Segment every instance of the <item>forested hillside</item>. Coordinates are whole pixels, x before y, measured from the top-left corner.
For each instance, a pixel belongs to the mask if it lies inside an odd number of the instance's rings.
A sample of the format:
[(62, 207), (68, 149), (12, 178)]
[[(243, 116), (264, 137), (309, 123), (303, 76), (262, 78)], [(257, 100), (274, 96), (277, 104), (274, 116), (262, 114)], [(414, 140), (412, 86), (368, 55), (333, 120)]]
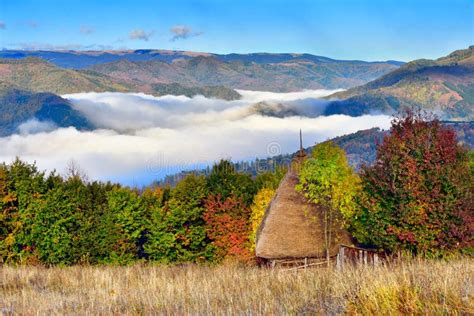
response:
[(430, 111), (439, 112), (444, 119), (470, 120), (474, 119), (474, 45), (466, 49), (457, 51), (436, 60), (416, 60), (403, 65), (398, 69), (364, 85), (334, 94), (328, 98), (344, 99), (332, 102), (324, 112), (328, 115), (338, 113), (353, 115), (359, 115), (378, 112), (393, 113), (398, 111), (405, 106), (416, 106)]
[[(18, 129), (21, 125), (31, 120), (35, 119), (44, 124), (53, 124), (52, 128), (73, 126), (79, 130), (85, 130), (92, 129), (93, 125), (78, 111), (73, 108), (69, 101), (51, 93), (43, 92), (38, 93), (22, 90), (11, 85), (5, 84), (0, 82), (0, 136), (6, 136), (20, 132)], [(30, 128), (37, 128), (34, 125)]]

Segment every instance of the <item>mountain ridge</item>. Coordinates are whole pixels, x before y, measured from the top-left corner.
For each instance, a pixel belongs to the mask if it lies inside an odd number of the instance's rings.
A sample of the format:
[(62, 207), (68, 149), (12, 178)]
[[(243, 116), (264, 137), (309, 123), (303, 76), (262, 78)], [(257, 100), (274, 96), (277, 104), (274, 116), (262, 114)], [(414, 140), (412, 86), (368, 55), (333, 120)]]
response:
[(325, 114), (346, 114), (355, 116), (375, 112), (393, 113), (404, 107), (417, 107), (436, 112), (441, 112), (445, 119), (464, 120), (472, 120), (474, 116), (474, 45), (469, 48), (455, 51), (448, 55), (434, 60), (423, 59), (410, 62), (403, 65), (399, 68), (369, 83), (330, 95), (326, 99), (340, 99), (330, 103), (326, 110)]
[(168, 62), (181, 58), (192, 58), (198, 56), (214, 56), (223, 61), (231, 61), (236, 60), (253, 61), (259, 63), (267, 63), (287, 61), (293, 59), (301, 59), (301, 57), (320, 62), (343, 62), (388, 63), (398, 66), (405, 62), (389, 60), (383, 61), (342, 60), (306, 53), (267, 53), (263, 52), (247, 53), (234, 53), (224, 54), (175, 50), (153, 49), (119, 50), (87, 50), (83, 51), (65, 50), (5, 50), (0, 50), (0, 58), (24, 58), (30, 56), (40, 57), (53, 62), (58, 66), (67, 68), (80, 69), (107, 62), (112, 62), (121, 59), (132, 61), (160, 60)]
[(338, 61), (319, 63), (304, 59), (295, 59), (274, 63), (261, 63), (245, 60), (235, 60), (223, 61), (215, 56), (198, 56), (193, 58), (177, 59), (170, 62), (165, 62), (160, 60), (150, 61), (117, 61), (95, 65), (89, 68), (99, 73), (118, 79), (135, 79), (146, 78), (151, 81), (163, 83), (179, 82), (184, 85), (192, 86), (215, 85), (219, 84), (234, 89), (255, 90), (279, 92), (289, 92), (307, 89), (325, 89), (350, 88), (369, 81), (398, 67), (394, 65), (385, 63), (354, 62)]

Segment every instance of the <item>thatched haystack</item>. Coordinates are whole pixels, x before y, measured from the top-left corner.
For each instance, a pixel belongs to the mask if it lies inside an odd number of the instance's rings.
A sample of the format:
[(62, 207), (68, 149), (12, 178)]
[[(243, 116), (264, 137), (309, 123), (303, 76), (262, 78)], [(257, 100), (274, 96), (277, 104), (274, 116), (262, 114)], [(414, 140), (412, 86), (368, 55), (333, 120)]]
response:
[[(296, 258), (321, 258), (325, 256), (324, 245), (324, 229), (322, 219), (322, 214), (316, 205), (308, 203), (302, 194), (296, 191), (295, 187), (298, 182), (297, 169), (293, 167), (289, 170), (277, 189), (275, 196), (266, 211), (262, 222), (257, 233), (256, 252), (257, 257), (271, 260), (275, 259)], [(338, 231), (331, 246), (330, 254), (333, 255), (337, 254), (339, 244), (343, 243), (350, 244), (350, 238), (346, 231)]]

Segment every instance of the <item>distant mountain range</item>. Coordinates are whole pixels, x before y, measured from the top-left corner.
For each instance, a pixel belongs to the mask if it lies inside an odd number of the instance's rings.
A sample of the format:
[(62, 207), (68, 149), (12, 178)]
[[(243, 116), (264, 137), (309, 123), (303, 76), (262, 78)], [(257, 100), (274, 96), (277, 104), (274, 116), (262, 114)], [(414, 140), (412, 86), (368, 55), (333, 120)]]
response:
[(353, 116), (377, 112), (388, 113), (396, 112), (403, 106), (416, 106), (440, 114), (442, 118), (458, 120), (472, 120), (474, 116), (474, 45), (467, 49), (459, 50), (436, 60), (417, 60), (403, 65), (399, 68), (375, 80), (361, 86), (337, 93), (328, 97), (330, 99), (343, 99), (331, 103), (326, 109), (325, 114), (347, 114)]
[[(199, 95), (233, 101), (242, 97), (235, 89), (287, 92), (322, 88), (326, 89), (341, 88), (349, 89), (328, 97), (329, 103), (322, 114), (345, 114), (353, 116), (372, 113), (395, 113), (405, 106), (417, 106), (438, 113), (442, 119), (459, 120), (474, 120), (474, 45), (467, 49), (456, 51), (445, 57), (434, 60), (418, 60), (405, 64), (393, 61), (379, 62), (344, 61), (306, 54), (231, 54), (225, 55), (176, 51), (150, 50), (88, 52), (60, 51), (18, 51), (0, 50), (0, 76), (0, 135), (8, 135), (15, 132), (19, 125), (30, 118), (51, 121), (58, 126), (73, 126), (79, 129), (89, 129), (94, 127), (86, 119), (73, 109), (70, 103), (58, 95), (82, 92), (142, 92), (158, 96), (170, 94), (192, 96)], [(270, 109), (262, 103), (254, 105), (256, 110), (266, 115), (289, 116), (299, 114), (274, 105)]]
[[(337, 60), (326, 57), (309, 54), (283, 53), (260, 53), (238, 54), (234, 53), (228, 54), (217, 54), (200, 52), (169, 50), (147, 49), (138, 49), (140, 50), (78, 51), (67, 50), (59, 51), (44, 51), (40, 50), (36, 51), (24, 50), (0, 50), (0, 58), (13, 58), (38, 57), (53, 63), (60, 67), (67, 68), (78, 69), (87, 68), (94, 65), (124, 60), (135, 62), (136, 61), (158, 61), (171, 62), (178, 59), (189, 59), (200, 56), (203, 57), (213, 57), (221, 61), (228, 62), (238, 61), (245, 62), (252, 62), (260, 64), (277, 63), (286, 62), (294, 60), (307, 60), (316, 63), (337, 63), (346, 62), (350, 63), (361, 62), (356, 60), (351, 61)], [(387, 63), (396, 66), (400, 66), (404, 62), (390, 60), (376, 63)]]
[(110, 63), (95, 65), (89, 69), (119, 80), (133, 80), (152, 83), (172, 83), (176, 82), (186, 86), (210, 86), (221, 85), (234, 89), (239, 89), (282, 92), (298, 91), (308, 89), (330, 89), (354, 87), (379, 77), (397, 68), (397, 66), (389, 63), (373, 63), (357, 61), (345, 61), (301, 59), (294, 58), (279, 62), (258, 63), (254, 61), (242, 60), (235, 60), (225, 61), (215, 56), (199, 56), (191, 58), (179, 59), (168, 62), (158, 60), (133, 62), (126, 60), (122, 60)]
[[(268, 54), (264, 53), (219, 55), (215, 54), (174, 51), (150, 50), (122, 51), (86, 52), (65, 51), (61, 52), (33, 51), (18, 51), (2, 50), (0, 56), (3, 60), (31, 61), (40, 58), (54, 66), (71, 69), (62, 69), (62, 73), (67, 72), (75, 77), (95, 77), (98, 83), (111, 85), (113, 80), (117, 90), (138, 90), (149, 93), (154, 93), (152, 84), (179, 84), (186, 87), (223, 86), (232, 89), (243, 89), (282, 92), (297, 91), (307, 89), (322, 89), (351, 88), (368, 82), (397, 68), (402, 63), (394, 61), (380, 62), (348, 61), (338, 60), (307, 54)], [(85, 82), (77, 87), (90, 90), (90, 86)], [(97, 86), (95, 92), (103, 87)]]

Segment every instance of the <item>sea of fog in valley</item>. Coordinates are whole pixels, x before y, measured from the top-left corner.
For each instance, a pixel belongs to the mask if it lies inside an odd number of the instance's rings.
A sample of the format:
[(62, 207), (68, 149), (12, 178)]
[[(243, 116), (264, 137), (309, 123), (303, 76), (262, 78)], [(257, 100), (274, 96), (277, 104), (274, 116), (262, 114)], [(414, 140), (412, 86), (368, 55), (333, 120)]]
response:
[(139, 93), (83, 93), (64, 95), (78, 111), (82, 112), (97, 128), (92, 131), (79, 131), (73, 127), (58, 128), (49, 122), (40, 122), (34, 119), (21, 124), (16, 135), (0, 138), (0, 160), (9, 162), (16, 156), (31, 162), (35, 161), (40, 169), (49, 171), (55, 169), (60, 173), (64, 172), (68, 164), (72, 161), (85, 171), (90, 179), (119, 181), (124, 184), (140, 186), (177, 171), (201, 168), (223, 158), (235, 160), (249, 160), (297, 151), (299, 144), (299, 129), (303, 130), (304, 146), (309, 146), (326, 139), (373, 127), (388, 128), (391, 117), (384, 115), (369, 115), (354, 117), (343, 115), (320, 116), (326, 104), (321, 98), (335, 92), (327, 90), (316, 90), (287, 93), (280, 93), (238, 90), (242, 96), (241, 100), (227, 101), (196, 96), (192, 98), (171, 95), (156, 97)]

